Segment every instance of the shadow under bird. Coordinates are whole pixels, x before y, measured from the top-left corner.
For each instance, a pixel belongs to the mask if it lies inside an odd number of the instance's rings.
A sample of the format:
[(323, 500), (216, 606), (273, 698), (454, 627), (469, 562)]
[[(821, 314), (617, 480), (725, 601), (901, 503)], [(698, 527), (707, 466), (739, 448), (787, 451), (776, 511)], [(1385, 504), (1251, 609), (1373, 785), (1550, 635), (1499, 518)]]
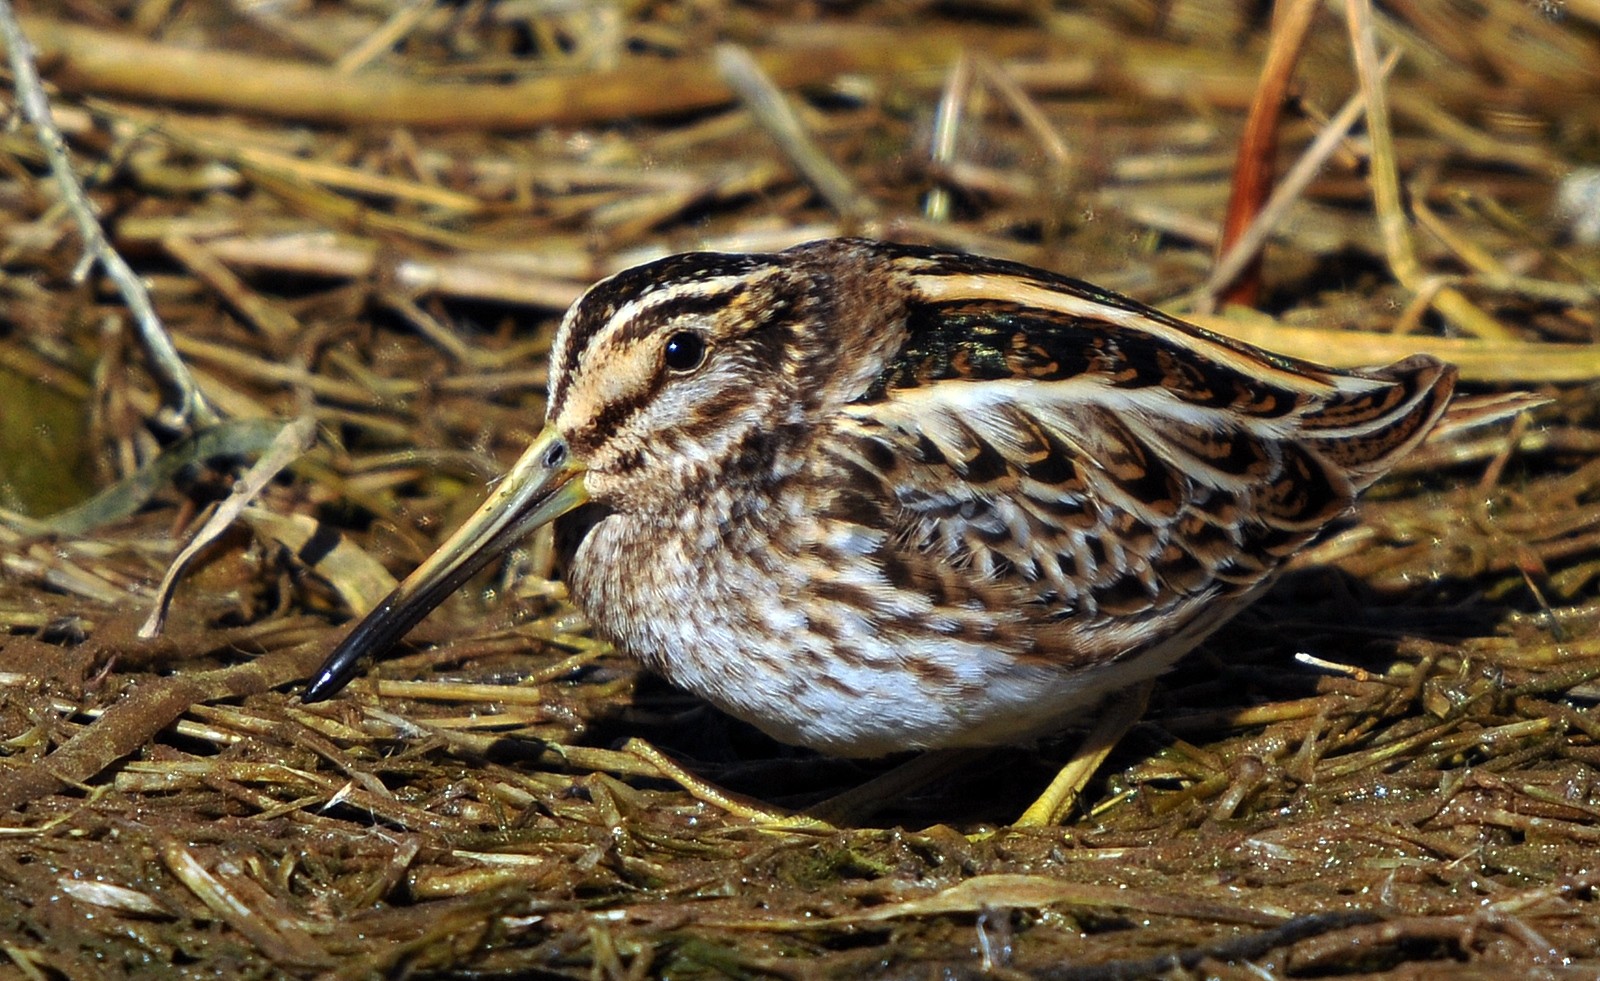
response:
[(363, 655), (383, 653), (450, 592), (527, 533), (554, 520), (567, 583), (597, 635), (667, 679), (782, 741), (845, 757), (873, 757), (903, 750), (1019, 744), (1074, 723), (1105, 694), (1156, 676), (1261, 594), (1292, 554), (1352, 507), (1356, 497), (1425, 437), (1449, 403), (1456, 370), (1424, 354), (1370, 370), (1338, 371), (1234, 342), (1089, 284), (1011, 262), (867, 240), (837, 239), (768, 254), (686, 253), (630, 269), (593, 286), (564, 316), (551, 355), (547, 426), (472, 518), (344, 638), (305, 691), (305, 701), (325, 700), (351, 680)]

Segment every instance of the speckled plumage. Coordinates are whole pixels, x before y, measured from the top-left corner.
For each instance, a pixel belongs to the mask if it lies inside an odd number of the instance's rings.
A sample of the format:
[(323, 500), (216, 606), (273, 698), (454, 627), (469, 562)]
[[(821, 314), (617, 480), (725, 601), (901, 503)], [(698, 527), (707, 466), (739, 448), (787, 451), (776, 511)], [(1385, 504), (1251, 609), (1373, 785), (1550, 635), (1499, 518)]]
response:
[[(1283, 563), (1429, 432), (1449, 401), (1455, 370), (1426, 355), (1368, 371), (1338, 372), (1234, 343), (1092, 286), (1013, 263), (864, 240), (824, 240), (772, 255), (683, 254), (629, 270), (595, 286), (566, 315), (553, 350), (547, 430), (474, 520), (337, 651), (308, 694), (324, 698), (348, 678), (361, 651), (390, 643), (475, 568), (534, 525), (555, 519), (573, 596), (601, 636), (661, 675), (783, 740), (843, 756), (874, 756), (904, 749), (1019, 743), (1068, 724), (1103, 694), (1160, 673), (1262, 591)], [(663, 355), (669, 344), (702, 357), (686, 371)]]

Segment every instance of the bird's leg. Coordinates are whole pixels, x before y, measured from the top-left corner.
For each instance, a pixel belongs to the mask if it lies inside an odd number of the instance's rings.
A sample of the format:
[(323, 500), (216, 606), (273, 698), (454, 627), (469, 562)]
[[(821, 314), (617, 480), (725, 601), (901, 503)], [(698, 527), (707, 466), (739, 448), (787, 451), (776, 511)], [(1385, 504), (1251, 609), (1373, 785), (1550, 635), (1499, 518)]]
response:
[(834, 824), (849, 824), (870, 816), (878, 809), (911, 791), (918, 789), (988, 754), (988, 749), (947, 749), (924, 752), (856, 787), (822, 801), (806, 809), (803, 814)]
[(1083, 789), (1109, 754), (1145, 712), (1154, 682), (1146, 681), (1111, 698), (1105, 703), (1103, 711), (1071, 759), (1061, 769), (1041, 796), (1023, 812), (1013, 825), (1019, 827), (1044, 827), (1057, 825), (1076, 805)]
[(661, 776), (676, 783), (693, 798), (717, 808), (734, 817), (765, 828), (804, 831), (833, 831), (835, 827), (825, 820), (805, 814), (796, 814), (770, 808), (741, 795), (731, 793), (691, 773), (644, 740), (632, 737), (623, 745), (623, 751), (642, 759), (658, 770)]

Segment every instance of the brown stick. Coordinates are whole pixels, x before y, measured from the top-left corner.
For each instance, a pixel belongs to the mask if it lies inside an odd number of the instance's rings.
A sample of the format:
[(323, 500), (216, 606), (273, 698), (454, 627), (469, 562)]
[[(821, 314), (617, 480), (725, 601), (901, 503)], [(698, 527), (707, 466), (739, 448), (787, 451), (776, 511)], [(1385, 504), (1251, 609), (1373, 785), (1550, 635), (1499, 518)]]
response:
[(35, 26), (33, 18), (15, 18), (9, 2), (0, 2), (0, 46), (5, 48), (21, 115), (33, 124), (63, 200), (78, 225), (85, 253), (74, 278), (82, 279), (97, 262), (123, 295), (154, 376), (163, 389), (171, 417), (163, 421), (174, 429), (190, 431), (215, 422), (219, 419), (180, 359), (144, 285), (120, 253), (111, 246), (89, 200), (71, 167), (65, 142), (56, 125), (36, 68), (38, 43), (27, 36)]
[[(348, 76), (329, 68), (224, 51), (185, 48), (30, 16), (22, 22), (53, 82), (72, 90), (190, 105), (201, 105), (330, 124), (403, 126), (432, 129), (520, 130), (543, 124), (580, 123), (678, 113), (728, 104), (735, 97), (706, 58), (670, 62), (636, 59), (613, 71), (533, 79), (509, 85), (427, 83), (377, 72)], [(947, 63), (973, 38), (970, 34), (866, 33), (857, 41), (821, 46), (788, 46), (756, 55), (761, 68), (781, 87), (804, 85), (852, 72), (905, 73)], [(1002, 56), (1040, 48), (1037, 34), (995, 32), (982, 38), (985, 49)]]
[[(1310, 25), (1320, 4), (1314, 0), (1286, 0), (1276, 10), (1269, 48), (1241, 139), (1218, 256), (1225, 255), (1236, 240), (1246, 232), (1272, 190), (1280, 121), (1291, 78), (1309, 33)], [(1260, 254), (1236, 276), (1223, 295), (1223, 302), (1254, 305), (1261, 295)]]

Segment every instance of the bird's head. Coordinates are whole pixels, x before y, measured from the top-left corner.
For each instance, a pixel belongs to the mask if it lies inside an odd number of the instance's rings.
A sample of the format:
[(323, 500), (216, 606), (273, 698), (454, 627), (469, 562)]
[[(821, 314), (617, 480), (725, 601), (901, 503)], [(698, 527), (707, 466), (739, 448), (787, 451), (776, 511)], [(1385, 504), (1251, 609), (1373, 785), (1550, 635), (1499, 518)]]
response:
[(816, 409), (814, 375), (832, 304), (822, 281), (779, 256), (691, 253), (633, 268), (595, 285), (566, 313), (553, 346), (545, 443), (565, 445), (574, 466), (581, 466), (586, 495), (611, 510), (666, 514), (709, 485), (726, 487), (766, 478), (802, 434), (809, 414)]
[(634, 267), (595, 285), (568, 310), (552, 347), (546, 427), (473, 515), (340, 643), (305, 691), (305, 701), (324, 700), (349, 681), (362, 655), (387, 648), (469, 577), (528, 533), (591, 501), (612, 512), (666, 517), (699, 504), (710, 490), (727, 497), (784, 477), (797, 466), (809, 434), (822, 416), (862, 392), (898, 342), (904, 314), (868, 245), (835, 240), (766, 255), (688, 253)]

